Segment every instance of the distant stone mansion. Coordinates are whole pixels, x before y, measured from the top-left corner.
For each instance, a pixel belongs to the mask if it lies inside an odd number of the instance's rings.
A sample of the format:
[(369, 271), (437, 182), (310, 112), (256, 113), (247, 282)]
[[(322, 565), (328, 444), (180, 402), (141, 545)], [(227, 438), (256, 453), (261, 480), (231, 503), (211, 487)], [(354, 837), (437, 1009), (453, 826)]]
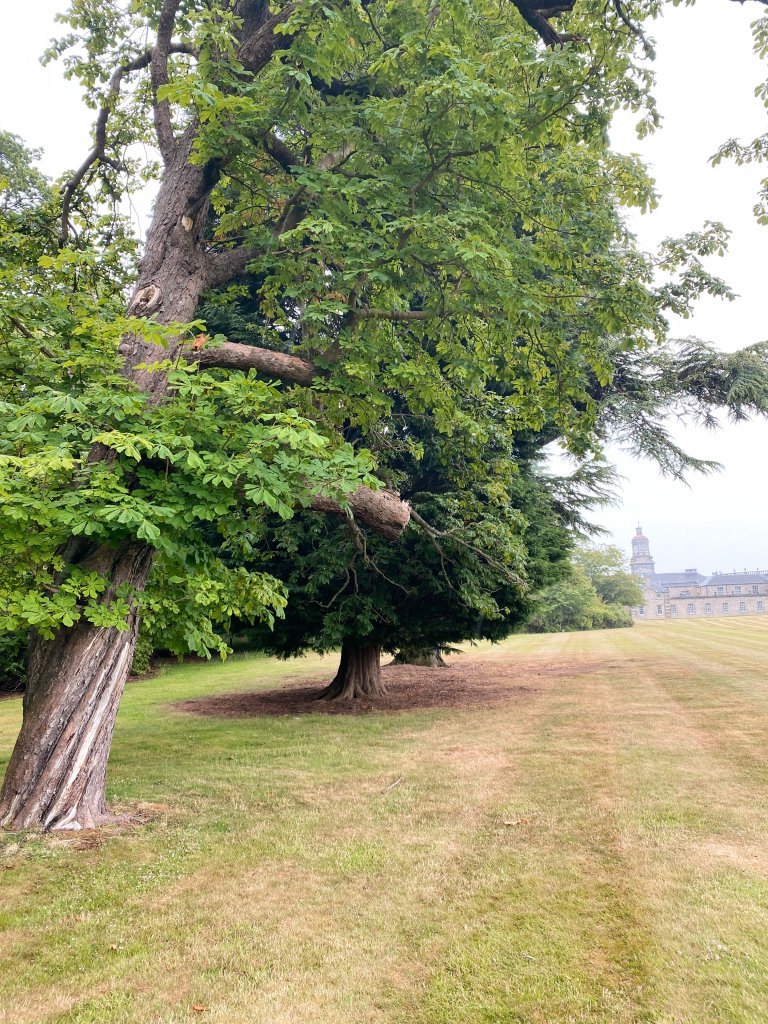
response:
[(643, 604), (630, 610), (635, 620), (715, 616), (765, 614), (768, 609), (768, 571), (746, 571), (739, 573), (716, 573), (710, 576), (703, 576), (693, 569), (670, 573), (655, 573), (655, 563), (650, 553), (649, 542), (639, 525), (632, 540), (631, 572), (643, 580)]

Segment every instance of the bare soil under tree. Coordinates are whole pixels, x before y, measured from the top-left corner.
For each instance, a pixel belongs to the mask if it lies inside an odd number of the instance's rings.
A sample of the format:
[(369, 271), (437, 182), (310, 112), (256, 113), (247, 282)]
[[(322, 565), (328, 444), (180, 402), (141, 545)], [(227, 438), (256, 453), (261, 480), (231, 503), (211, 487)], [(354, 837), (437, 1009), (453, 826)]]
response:
[(383, 696), (329, 701), (317, 699), (323, 688), (322, 680), (312, 681), (263, 691), (223, 694), (175, 703), (174, 708), (199, 716), (234, 717), (322, 714), (329, 715), (359, 715), (373, 712), (386, 713), (433, 709), (477, 709), (517, 701), (523, 696), (539, 692), (537, 682), (542, 676), (565, 675), (577, 671), (581, 673), (597, 670), (598, 663), (572, 663), (568, 661), (545, 668), (536, 663), (515, 663), (454, 659), (441, 671), (410, 665), (385, 665), (380, 669), (386, 692)]

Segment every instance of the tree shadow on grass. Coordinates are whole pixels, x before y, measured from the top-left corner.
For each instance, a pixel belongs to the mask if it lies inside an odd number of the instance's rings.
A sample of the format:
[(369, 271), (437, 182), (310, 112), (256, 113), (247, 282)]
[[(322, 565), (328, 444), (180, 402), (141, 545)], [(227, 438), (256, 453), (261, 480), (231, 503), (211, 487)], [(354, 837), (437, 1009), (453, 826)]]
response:
[(542, 691), (535, 683), (545, 677), (582, 674), (599, 668), (599, 663), (571, 662), (538, 663), (473, 659), (459, 663), (454, 662), (443, 668), (428, 668), (406, 665), (387, 665), (382, 668), (382, 678), (388, 693), (380, 698), (327, 701), (315, 699), (326, 683), (321, 680), (262, 691), (233, 693), (176, 702), (171, 707), (197, 716), (228, 717), (259, 717), (315, 714), (336, 715), (358, 715), (372, 712), (387, 713), (434, 709), (476, 709), (528, 699)]

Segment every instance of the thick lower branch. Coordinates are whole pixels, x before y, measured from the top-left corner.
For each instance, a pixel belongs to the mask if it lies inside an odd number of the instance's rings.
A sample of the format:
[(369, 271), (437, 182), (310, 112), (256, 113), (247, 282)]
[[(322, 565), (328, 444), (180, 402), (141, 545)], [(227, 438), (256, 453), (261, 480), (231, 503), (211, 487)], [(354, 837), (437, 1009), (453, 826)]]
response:
[(311, 507), (318, 511), (341, 514), (351, 514), (355, 520), (363, 523), (393, 542), (398, 539), (410, 520), (411, 508), (396, 492), (385, 490), (375, 491), (366, 487), (361, 487), (348, 497), (348, 513), (337, 500), (318, 495), (312, 498)]
[(309, 387), (318, 375), (318, 369), (308, 360), (263, 348), (229, 342), (187, 353), (187, 358), (198, 363), (201, 368), (222, 368), (244, 370), (254, 370), (274, 378)]
[(245, 272), (248, 263), (254, 259), (256, 254), (252, 248), (243, 246), (234, 249), (208, 253), (206, 260), (206, 287), (211, 288), (220, 287), (242, 276)]

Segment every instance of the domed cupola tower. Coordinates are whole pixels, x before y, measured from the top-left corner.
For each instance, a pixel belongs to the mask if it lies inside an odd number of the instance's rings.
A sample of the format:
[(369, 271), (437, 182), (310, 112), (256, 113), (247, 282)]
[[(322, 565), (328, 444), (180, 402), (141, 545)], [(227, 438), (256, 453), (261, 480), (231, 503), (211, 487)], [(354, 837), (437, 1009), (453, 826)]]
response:
[(651, 555), (648, 540), (642, 532), (642, 529), (639, 525), (636, 530), (636, 534), (632, 539), (632, 556), (630, 562), (631, 570), (632, 574), (642, 577), (647, 578), (655, 574), (655, 563)]

